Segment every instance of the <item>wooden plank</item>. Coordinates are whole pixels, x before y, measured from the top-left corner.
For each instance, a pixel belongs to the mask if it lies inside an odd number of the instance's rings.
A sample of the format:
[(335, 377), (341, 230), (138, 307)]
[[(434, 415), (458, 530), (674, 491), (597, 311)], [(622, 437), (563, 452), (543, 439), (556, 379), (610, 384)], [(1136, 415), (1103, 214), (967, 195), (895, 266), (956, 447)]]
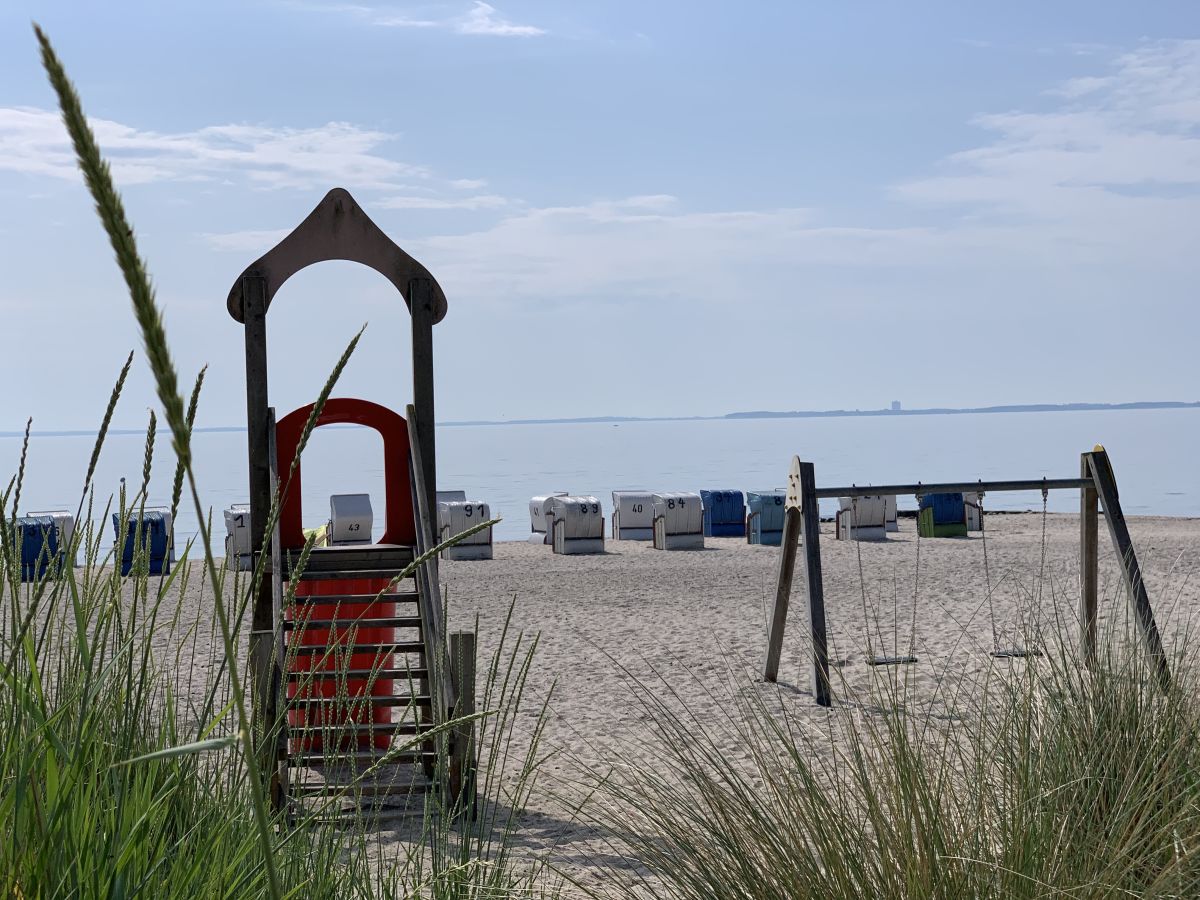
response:
[(1170, 670), (1131, 538), (1120, 504), (1114, 474), (1105, 451), (1097, 450), (1086, 455), (1114, 548), (1121, 563), (1127, 589), (1134, 607), (1135, 617), (1156, 678), (1165, 693), (1171, 688)]
[(785, 519), (781, 541), (776, 594), (768, 634), (767, 654), (764, 669), (764, 680), (773, 683), (777, 681), (783, 641), (789, 605), (802, 522), (800, 510), (790, 508), (785, 511)]
[(935, 483), (921, 483), (832, 487), (815, 489), (816, 498), (859, 497), (881, 495), (927, 495), (935, 493), (964, 493), (977, 491), (990, 492), (1008, 492), (1054, 490), (1078, 490), (1090, 482), (1081, 478), (1008, 480)]
[[(257, 275), (248, 275), (241, 280), (245, 301), (245, 348), (246, 364), (248, 475), (250, 512), (250, 548), (253, 555), (263, 551), (272, 499), (270, 451), (271, 435), (268, 401), (265, 279)], [(252, 631), (267, 631), (272, 629), (272, 598), (270, 583), (263, 578), (252, 608)]]
[(1090, 482), (1080, 489), (1080, 603), (1081, 647), (1085, 661), (1090, 666), (1095, 666), (1097, 659), (1098, 586), (1098, 496), (1090, 465), (1089, 454), (1081, 454), (1081, 475)]
[(266, 289), (264, 312), (281, 286), (298, 271), (314, 263), (330, 260), (348, 260), (368, 266), (386, 277), (411, 304), (412, 298), (406, 294), (411, 281), (417, 278), (426, 279), (432, 284), (433, 321), (439, 321), (446, 315), (447, 305), (444, 294), (427, 269), (399, 247), (378, 228), (346, 190), (334, 187), (300, 224), (273, 248), (253, 263), (235, 283), (227, 298), (227, 310), (236, 321), (245, 321), (247, 299), (243, 278), (250, 274), (264, 276)]
[[(412, 407), (415, 412), (423, 479), (426, 491), (426, 508), (436, 520), (437, 502), (434, 375), (433, 351), (434, 297), (431, 279), (414, 279), (409, 286), (412, 338), (413, 392)], [(434, 535), (437, 530), (431, 527), (429, 534)]]
[[(474, 810), (476, 793), (475, 770), (474, 721), (458, 721), (454, 728), (449, 778), (450, 796), (460, 812)], [(455, 632), (450, 635), (450, 664), (453, 670), (458, 700), (453, 715), (459, 719), (472, 716), (476, 710), (475, 682), (476, 676), (476, 641), (474, 632)]]
[(818, 705), (829, 707), (832, 701), (829, 679), (828, 649), (821, 560), (819, 543), (820, 523), (814, 468), (813, 463), (801, 463), (799, 467), (802, 507), (801, 511), (802, 521), (801, 538), (804, 550), (805, 572), (813, 656), (811, 677), (814, 696)]

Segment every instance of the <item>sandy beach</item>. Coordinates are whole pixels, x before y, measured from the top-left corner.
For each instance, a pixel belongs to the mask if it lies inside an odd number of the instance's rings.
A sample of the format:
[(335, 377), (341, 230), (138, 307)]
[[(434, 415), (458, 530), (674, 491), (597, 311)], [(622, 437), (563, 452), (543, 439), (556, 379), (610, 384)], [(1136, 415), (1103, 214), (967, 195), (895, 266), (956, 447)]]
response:
[[(492, 650), (511, 604), (513, 629), (540, 636), (529, 697), (536, 702), (554, 685), (545, 743), (559, 754), (548, 762), (542, 788), (533, 799), (522, 843), (549, 851), (554, 862), (585, 882), (602, 880), (624, 862), (613, 858), (593, 831), (555, 799), (578, 768), (640, 758), (653, 766), (647, 718), (630, 696), (629, 678), (666, 678), (696, 714), (760, 675), (779, 554), (778, 547), (750, 546), (739, 539), (709, 539), (704, 551), (661, 552), (644, 543), (610, 541), (603, 556), (555, 556), (548, 547), (514, 542), (498, 543), (493, 561), (442, 563), (442, 582), (449, 595), (451, 628), (468, 627), (478, 614), (481, 663)], [(991, 577), (996, 626), (1002, 646), (1027, 645), (1036, 637), (1049, 653), (1063, 634), (1071, 645), (1077, 641), (1078, 518), (1068, 514), (991, 515), (986, 522), (987, 573), (982, 539), (921, 539), (919, 579), (915, 520), (901, 518), (900, 531), (883, 544), (835, 542), (831, 524), (823, 524), (822, 544), (828, 624), (836, 701), (832, 712), (815, 706), (811, 693), (805, 598), (798, 582), (792, 598), (778, 687), (761, 685), (756, 689), (775, 692), (797, 717), (828, 734), (887, 678), (906, 679), (910, 697), (928, 703), (930, 714), (948, 714), (990, 666), (1023, 666), (1026, 662), (993, 660), (992, 618), (987, 603), (987, 574)], [(1159, 625), (1168, 646), (1200, 611), (1200, 519), (1131, 518), (1130, 525)], [(1101, 524), (1101, 629), (1124, 630), (1129, 620), (1118, 568)], [(865, 664), (868, 653), (910, 652), (920, 657), (914, 666), (874, 669)], [(1044, 577), (1039, 580), (1045, 524)]]
[[(442, 561), (440, 581), (449, 598), (449, 631), (478, 628), (479, 684), (511, 610), (509, 649), (517, 635), (539, 639), (522, 710), (514, 725), (519, 743), (533, 731), (543, 702), (550, 695), (537, 782), (515, 840), (517, 851), (546, 857), (561, 871), (585, 885), (601, 885), (632, 865), (612, 850), (599, 830), (572, 807), (583, 796), (588, 777), (622, 765), (657, 766), (653, 721), (630, 690), (638, 680), (672, 707), (721, 726), (723, 749), (734, 760), (751, 758), (736, 736), (736, 692), (760, 691), (809, 730), (815, 743), (829, 743), (852, 718), (877, 712), (881, 689), (898, 686), (917, 715), (954, 719), (974, 704), (983, 676), (1029, 663), (992, 658), (994, 621), (1000, 647), (1037, 646), (1049, 653), (1078, 643), (1078, 517), (1069, 514), (991, 514), (984, 538), (917, 540), (915, 519), (901, 518), (900, 531), (882, 543), (836, 542), (831, 523), (823, 523), (821, 540), (835, 703), (829, 711), (814, 705), (808, 670), (811, 655), (805, 597), (799, 578), (793, 591), (778, 685), (761, 683), (767, 624), (780, 550), (730, 538), (706, 540), (705, 550), (662, 552), (647, 543), (609, 541), (603, 555), (557, 556), (549, 547), (522, 542), (497, 542), (493, 561)], [(1196, 519), (1145, 517), (1128, 520), (1159, 625), (1168, 649), (1200, 612), (1200, 520)], [(1131, 621), (1114, 553), (1101, 524), (1101, 630), (1128, 635)], [(177, 657), (179, 632), (161, 642), (161, 661), (175, 670), (179, 685), (195, 694), (210, 677), (216, 656), (203, 637)], [(212, 619), (210, 593), (194, 566), (181, 598), (184, 624), (195, 617), (202, 635)], [(917, 664), (871, 668), (865, 661), (871, 655), (916, 654)], [(412, 838), (412, 828), (400, 823), (375, 836), (380, 847)], [(514, 781), (521, 753), (515, 753), (500, 790), (501, 800)]]

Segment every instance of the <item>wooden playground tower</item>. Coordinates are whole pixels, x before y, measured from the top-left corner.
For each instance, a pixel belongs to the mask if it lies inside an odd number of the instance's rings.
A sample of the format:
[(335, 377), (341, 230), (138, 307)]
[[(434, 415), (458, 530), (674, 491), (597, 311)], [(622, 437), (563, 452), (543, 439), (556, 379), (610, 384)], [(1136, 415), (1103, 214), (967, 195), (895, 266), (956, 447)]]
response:
[(832, 706), (823, 580), (821, 565), (819, 499), (828, 498), (913, 494), (917, 496), (940, 493), (1076, 490), (1080, 492), (1080, 618), (1083, 659), (1094, 666), (1097, 658), (1099, 512), (1102, 508), (1137, 623), (1155, 678), (1164, 691), (1171, 689), (1169, 666), (1119, 499), (1115, 477), (1107, 452), (1098, 447), (1081, 455), (1081, 474), (1078, 478), (921, 484), (898, 484), (861, 487), (857, 485), (823, 488), (817, 486), (813, 464), (794, 457), (790, 467), (786, 497), (786, 509), (774, 606), (769, 626), (764, 681), (777, 681), (798, 547), (803, 547), (803, 577), (806, 588), (812, 646), (811, 681), (816, 704)]
[[(250, 660), (258, 753), (276, 807), (298, 816), (322, 803), (340, 813), (357, 814), (369, 805), (379, 814), (415, 793), (437, 791), (448, 810), (469, 808), (474, 798), (474, 747), (470, 723), (423, 737), (454, 718), (472, 714), (474, 701), (474, 633), (445, 635), (436, 554), (414, 567), (412, 563), (435, 546), (436, 480), (434, 429), (433, 327), (448, 312), (444, 293), (427, 269), (389, 239), (344, 189), (333, 189), (296, 229), (240, 274), (228, 295), (228, 313), (245, 328), (251, 550), (260, 576), (253, 584)], [(299, 408), (277, 421), (268, 400), (266, 314), (277, 291), (292, 275), (311, 264), (343, 259), (366, 265), (390, 280), (406, 302), (411, 316), (413, 396), (406, 418), (379, 404), (348, 398), (329, 398), (314, 425), (354, 423), (375, 429), (383, 439), (386, 504), (385, 532), (379, 544), (315, 547), (302, 567), (301, 465), (292, 463), (313, 405)]]

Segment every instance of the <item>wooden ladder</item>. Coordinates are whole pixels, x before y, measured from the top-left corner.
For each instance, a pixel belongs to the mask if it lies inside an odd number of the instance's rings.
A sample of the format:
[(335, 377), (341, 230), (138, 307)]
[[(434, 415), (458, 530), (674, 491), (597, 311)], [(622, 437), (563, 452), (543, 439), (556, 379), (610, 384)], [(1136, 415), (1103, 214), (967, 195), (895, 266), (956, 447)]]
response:
[[(301, 550), (281, 551), (278, 522), (271, 537), (271, 569), (274, 615), (276, 690), (273, 796), (292, 819), (377, 819), (424, 812), (426, 803), (412, 798), (435, 792), (443, 800), (443, 809), (457, 812), (474, 806), (474, 752), (471, 722), (441, 729), (450, 719), (474, 713), (474, 633), (455, 633), (447, 650), (435, 556), (416, 564), (434, 545), (414, 420), (410, 406), (410, 470), (417, 521), (416, 546), (372, 545), (313, 549), (300, 570)], [(279, 491), (274, 446), (270, 452), (272, 482)]]

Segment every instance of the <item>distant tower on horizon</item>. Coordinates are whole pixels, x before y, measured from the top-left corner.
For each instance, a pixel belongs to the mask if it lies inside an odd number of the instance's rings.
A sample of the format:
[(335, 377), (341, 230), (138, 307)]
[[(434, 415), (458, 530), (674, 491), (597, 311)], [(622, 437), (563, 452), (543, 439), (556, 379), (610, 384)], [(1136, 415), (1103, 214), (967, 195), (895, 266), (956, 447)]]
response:
[(901, 411), (901, 401), (893, 400), (890, 405), (891, 411), (896, 412)]

